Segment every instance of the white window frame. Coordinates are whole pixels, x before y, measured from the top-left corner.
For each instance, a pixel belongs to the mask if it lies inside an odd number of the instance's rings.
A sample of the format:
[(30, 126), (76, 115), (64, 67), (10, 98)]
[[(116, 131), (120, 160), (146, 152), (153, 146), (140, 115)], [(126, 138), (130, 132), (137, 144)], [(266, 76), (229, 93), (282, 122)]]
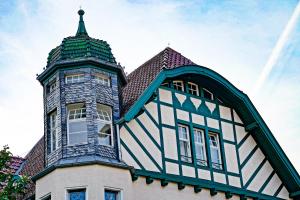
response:
[[(187, 90), (189, 91), (186, 91), (190, 94), (194, 95), (199, 96), (199, 88), (197, 84), (190, 82), (186, 83), (188, 84), (188, 89)], [(196, 87), (196, 89), (191, 88), (193, 87)]]
[[(190, 140), (189, 127), (185, 125), (179, 124), (178, 127), (179, 142), (180, 144), (179, 143), (180, 149), (180, 156), (181, 160), (187, 162), (191, 163), (192, 162), (191, 145)], [(182, 155), (181, 152), (182, 146), (181, 141), (183, 144), (186, 143), (187, 145), (187, 150), (186, 152), (185, 150), (185, 155)], [(186, 129), (187, 138), (186, 136), (186, 138), (182, 137), (181, 130), (182, 129)], [(183, 145), (183, 147), (184, 151), (185, 149)]]
[[(206, 151), (205, 139), (204, 135), (205, 133), (203, 129), (193, 128), (194, 137), (195, 149), (195, 155), (197, 160), (196, 161), (197, 164), (203, 166), (207, 166), (207, 162)], [(201, 149), (202, 147), (203, 156), (203, 160), (198, 158), (197, 156), (196, 149), (200, 147)], [(198, 133), (200, 133), (200, 137), (202, 141), (202, 142), (197, 140), (196, 135)]]
[(83, 82), (84, 80), (84, 74), (73, 74), (71, 75), (66, 75), (65, 78), (65, 83), (67, 84), (76, 83)]
[[(79, 106), (84, 106), (80, 108), (75, 108), (71, 109), (67, 108), (68, 115), (67, 116), (67, 138), (68, 146), (72, 146), (84, 144), (87, 144), (87, 138), (86, 136), (86, 141), (79, 143), (74, 144), (70, 144), (70, 134), (76, 134), (85, 133), (87, 137), (87, 129), (86, 127), (86, 131), (83, 131), (72, 133), (69, 132), (70, 123), (75, 122), (85, 122), (87, 126), (86, 114), (87, 116), (87, 114), (85, 110), (85, 113), (82, 111), (87, 109), (86, 108), (83, 103), (79, 103), (77, 104), (72, 104), (67, 106), (67, 107), (74, 106), (74, 107)], [(81, 117), (77, 119), (70, 119), (70, 113), (71, 111), (75, 111), (80, 110), (80, 115)], [(84, 113), (85, 115), (85, 117), (82, 117), (82, 116)], [(71, 114), (74, 116), (76, 116), (76, 114)]]
[[(209, 93), (211, 96), (212, 97), (208, 99), (210, 100), (214, 100), (214, 96), (213, 93), (208, 90), (209, 89), (203, 88), (203, 91)], [(203, 98), (207, 98), (206, 99), (208, 98), (204, 97), (204, 92), (203, 94)]]
[[(222, 171), (223, 167), (221, 153), (220, 143), (219, 139), (219, 135), (216, 133), (210, 132), (208, 133), (209, 139), (210, 152), (212, 152), (211, 149), (217, 149), (218, 153), (218, 157), (219, 163), (216, 163), (212, 161), (212, 153), (210, 153), (211, 155), (211, 159), (212, 167), (216, 169), (221, 169)], [(213, 145), (211, 140), (211, 136), (214, 137), (215, 137), (216, 146)]]
[(95, 77), (95, 82), (102, 85), (109, 87), (111, 86), (110, 79), (110, 77), (106, 75), (102, 74), (96, 74)]
[(174, 80), (173, 83), (173, 88), (176, 90), (184, 92), (184, 85), (183, 81), (179, 80)]
[(164, 87), (169, 87), (169, 82), (164, 82), (160, 85)]
[[(51, 151), (52, 152), (58, 149), (58, 124), (57, 115), (57, 111), (53, 111), (53, 112), (49, 114), (49, 121), (50, 133), (51, 143), (50, 147)], [(53, 133), (55, 130), (55, 150), (54, 148), (53, 141), (54, 143)], [(54, 121), (55, 120), (54, 124), (55, 123), (54, 127), (52, 126), (53, 124), (53, 118), (51, 117), (55, 116), (55, 117)]]
[(86, 186), (79, 186), (77, 187), (67, 187), (65, 191), (65, 200), (69, 200), (70, 198), (70, 192), (76, 190), (85, 190), (85, 200), (86, 200), (90, 199), (88, 197), (88, 187)]
[(117, 200), (123, 200), (123, 190), (119, 188), (109, 187), (104, 187), (104, 194), (103, 192), (104, 198), (103, 199), (105, 200), (105, 192), (107, 191), (111, 191), (119, 193), (117, 195)]
[[(113, 142), (114, 140), (113, 135), (113, 131), (112, 114), (112, 108), (109, 106), (102, 104), (97, 104), (97, 126), (99, 126), (99, 123), (110, 124), (111, 129), (110, 140), (111, 145), (107, 144), (104, 144), (100, 143), (100, 138), (99, 140), (99, 144), (101, 145), (113, 147), (114, 146)], [(106, 133), (100, 133), (99, 131), (98, 135), (110, 135)], [(103, 111), (102, 109), (101, 111), (100, 106), (104, 107)], [(104, 118), (109, 118), (109, 120), (108, 120)], [(101, 116), (103, 116), (102, 118), (101, 120)], [(109, 111), (107, 110), (108, 108), (109, 110)]]

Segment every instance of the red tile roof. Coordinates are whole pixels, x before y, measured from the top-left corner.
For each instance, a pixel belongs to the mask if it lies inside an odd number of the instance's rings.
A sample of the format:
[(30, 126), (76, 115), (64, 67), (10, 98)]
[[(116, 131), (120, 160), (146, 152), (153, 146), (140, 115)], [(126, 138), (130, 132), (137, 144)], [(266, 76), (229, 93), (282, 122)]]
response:
[(156, 77), (163, 68), (175, 68), (181, 66), (187, 65), (191, 65), (196, 64), (168, 46), (162, 51), (129, 74), (127, 78), (128, 82), (122, 89), (122, 115), (124, 115), (137, 100), (143, 92), (151, 83)]

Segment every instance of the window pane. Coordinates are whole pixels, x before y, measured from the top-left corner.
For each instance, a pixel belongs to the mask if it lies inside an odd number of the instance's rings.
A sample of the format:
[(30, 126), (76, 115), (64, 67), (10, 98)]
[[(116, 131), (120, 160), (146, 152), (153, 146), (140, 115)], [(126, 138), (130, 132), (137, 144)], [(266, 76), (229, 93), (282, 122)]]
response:
[(69, 192), (69, 196), (70, 200), (85, 200), (85, 191), (81, 191), (83, 190), (79, 191), (71, 191)]
[(219, 158), (219, 154), (218, 149), (212, 148), (211, 149), (211, 158), (213, 163), (218, 163), (219, 165), (220, 161)]
[(72, 145), (76, 144), (85, 143), (87, 142), (87, 133), (85, 132), (81, 133), (79, 133), (69, 134), (69, 144)]
[(117, 200), (117, 192), (113, 191), (105, 191), (105, 200)]
[(112, 140), (111, 133), (112, 133), (111, 130), (111, 124), (107, 124), (100, 121), (98, 123), (99, 142), (99, 144), (107, 145), (111, 145), (112, 143), (111, 138)]
[(88, 131), (87, 130), (87, 125), (85, 120), (83, 121), (75, 121), (69, 122), (69, 133), (84, 132)]

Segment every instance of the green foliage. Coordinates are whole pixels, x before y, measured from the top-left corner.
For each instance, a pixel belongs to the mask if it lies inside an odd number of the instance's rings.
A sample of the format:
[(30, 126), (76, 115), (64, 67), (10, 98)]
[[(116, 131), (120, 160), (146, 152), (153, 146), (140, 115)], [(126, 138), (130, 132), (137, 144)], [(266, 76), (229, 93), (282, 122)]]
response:
[(10, 162), (12, 157), (12, 153), (9, 151), (9, 147), (8, 146), (4, 146), (2, 150), (0, 152), (0, 200), (16, 200), (18, 196), (25, 193), (26, 186), (29, 181), (29, 178), (25, 176), (20, 176), (13, 174), (12, 168), (11, 170), (10, 167)]

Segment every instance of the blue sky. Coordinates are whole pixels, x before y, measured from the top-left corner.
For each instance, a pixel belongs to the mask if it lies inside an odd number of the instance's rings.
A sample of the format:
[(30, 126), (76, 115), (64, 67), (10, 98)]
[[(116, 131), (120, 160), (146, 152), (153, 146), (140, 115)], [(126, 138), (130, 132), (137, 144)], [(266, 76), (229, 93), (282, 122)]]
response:
[(0, 2), (0, 119), (1, 123), (0, 140), (0, 145), (9, 144), (13, 152), (18, 155), (24, 156), (43, 134), (43, 117), (42, 88), (36, 80), (36, 74), (41, 72), (46, 63), (47, 56), (51, 49), (60, 44), (63, 38), (76, 33), (78, 20), (77, 11), (80, 5), (86, 11), (85, 18), (86, 27), (90, 36), (105, 40), (109, 43), (118, 62), (125, 66), (126, 71), (130, 72), (163, 49), (168, 45), (200, 65), (206, 66), (220, 73), (243, 91), (248, 94), (297, 170), (300, 171), (299, 147), (300, 143), (300, 86), (300, 42), (299, 35), (300, 31), (299, 16), (285, 39), (280, 52), (269, 74), (257, 90), (253, 91), (264, 68), (293, 14), (299, 1), (293, 0), (276, 0), (264, 1), (246, 0), (238, 1), (200, 0), (196, 1), (120, 0), (101, 1), (97, 0), (69, 0), (61, 1), (39, 0), (13, 0)]

